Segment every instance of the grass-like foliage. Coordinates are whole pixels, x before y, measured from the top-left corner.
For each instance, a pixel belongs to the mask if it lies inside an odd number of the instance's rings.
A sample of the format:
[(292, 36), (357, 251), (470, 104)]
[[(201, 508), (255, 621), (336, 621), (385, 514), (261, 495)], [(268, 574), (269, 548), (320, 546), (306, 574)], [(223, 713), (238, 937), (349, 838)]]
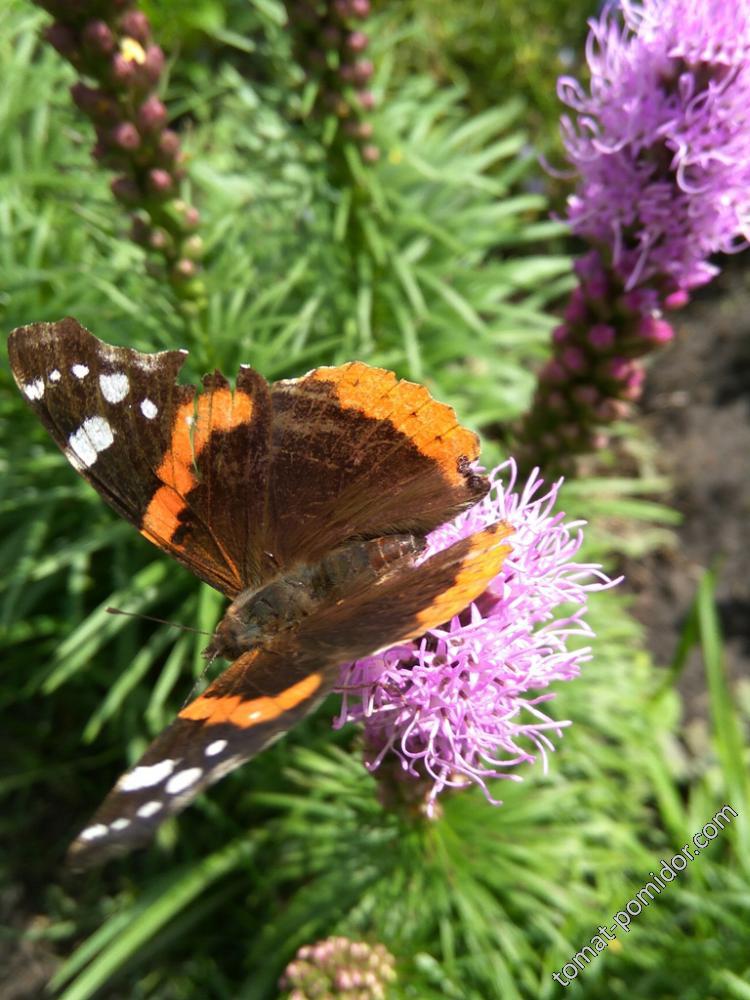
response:
[[(67, 1000), (95, 996), (273, 998), (281, 972), (299, 946), (337, 933), (384, 943), (398, 959), (394, 998), (544, 998), (560, 992), (552, 977), (635, 894), (662, 857), (671, 856), (728, 801), (740, 818), (569, 987), (581, 997), (748, 998), (750, 919), (750, 802), (741, 721), (726, 689), (710, 578), (704, 580), (685, 640), (703, 646), (713, 713), (704, 760), (686, 759), (675, 736), (680, 707), (673, 689), (653, 667), (619, 592), (593, 596), (594, 656), (580, 680), (561, 686), (554, 715), (573, 722), (548, 768), (526, 768), (522, 784), (504, 782), (496, 810), (476, 790), (448, 798), (441, 821), (412, 823), (381, 808), (353, 727), (331, 732), (332, 705), (217, 787), (176, 822), (166, 824), (152, 849), (76, 881), (59, 870), (64, 848), (113, 781), (178, 710), (201, 671), (205, 637), (105, 612), (110, 605), (212, 631), (223, 602), (120, 523), (60, 457), (14, 390), (4, 361), (0, 400), (0, 616), (5, 648), (1, 690), (5, 774), (0, 780), (3, 877), (15, 888), (14, 936), (54, 971), (51, 988)], [(399, 71), (400, 45), (415, 59), (414, 22), (383, 16), (372, 24), (379, 164), (367, 166), (303, 117), (280, 5), (270, 0), (205, 14), (213, 38), (204, 61), (191, 24), (184, 57), (165, 96), (189, 156), (190, 195), (202, 214), (204, 304), (186, 310), (148, 270), (100, 171), (89, 158), (92, 135), (66, 95), (75, 74), (38, 36), (47, 19), (28, 3), (12, 0), (0, 11), (0, 314), (4, 328), (71, 314), (108, 341), (149, 350), (187, 346), (191, 378), (217, 365), (230, 375), (248, 361), (270, 379), (299, 374), (317, 364), (360, 358), (424, 382), (469, 425), (487, 433), (486, 463), (503, 455), (493, 430), (521, 413), (533, 390), (532, 368), (544, 356), (553, 318), (549, 307), (573, 284), (543, 198), (522, 182), (538, 169), (527, 151), (523, 106), (512, 99), (474, 114), (462, 89)], [(593, 520), (586, 556), (606, 561), (623, 548), (636, 553), (674, 522), (674, 514), (650, 499), (664, 484), (613, 479), (573, 483), (564, 495), (568, 510)]]

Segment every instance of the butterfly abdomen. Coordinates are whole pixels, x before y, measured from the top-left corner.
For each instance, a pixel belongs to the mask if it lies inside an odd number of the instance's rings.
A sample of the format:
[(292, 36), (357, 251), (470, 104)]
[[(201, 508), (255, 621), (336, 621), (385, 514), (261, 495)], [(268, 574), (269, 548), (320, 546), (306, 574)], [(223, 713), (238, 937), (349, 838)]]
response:
[(424, 549), (424, 539), (419, 536), (404, 534), (350, 542), (331, 552), (316, 564), (298, 566), (259, 589), (249, 589), (242, 592), (229, 607), (206, 651), (207, 656), (234, 659), (246, 652), (270, 643), (283, 632), (295, 628), (305, 619), (349, 597), (352, 591), (371, 585), (405, 560), (411, 560)]

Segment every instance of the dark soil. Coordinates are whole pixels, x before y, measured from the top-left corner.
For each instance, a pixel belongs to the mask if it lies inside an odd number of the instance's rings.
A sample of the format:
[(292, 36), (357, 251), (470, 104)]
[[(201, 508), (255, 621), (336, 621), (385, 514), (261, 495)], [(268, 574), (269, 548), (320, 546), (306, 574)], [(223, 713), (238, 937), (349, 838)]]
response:
[[(654, 553), (627, 566), (628, 582), (636, 594), (635, 614), (648, 628), (648, 645), (658, 663), (668, 664), (672, 659), (700, 579), (707, 568), (718, 572), (717, 598), (729, 673), (733, 679), (750, 678), (750, 575), (747, 564), (750, 553), (750, 268), (739, 258), (688, 308), (674, 317), (677, 339), (655, 358), (649, 372), (642, 408), (646, 428), (658, 444), (659, 461), (674, 483), (669, 501), (683, 516), (676, 547)], [(686, 720), (707, 714), (707, 701), (702, 663), (697, 651), (690, 657), (681, 678)]]

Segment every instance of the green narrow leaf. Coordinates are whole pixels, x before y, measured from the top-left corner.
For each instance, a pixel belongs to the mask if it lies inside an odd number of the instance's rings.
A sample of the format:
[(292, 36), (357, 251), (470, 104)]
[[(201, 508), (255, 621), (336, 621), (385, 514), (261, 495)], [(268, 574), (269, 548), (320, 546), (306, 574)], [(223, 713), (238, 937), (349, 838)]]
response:
[(58, 989), (74, 975), (90, 959), (90, 964), (62, 994), (59, 1000), (87, 1000), (106, 984), (128, 962), (137, 956), (140, 949), (153, 939), (175, 915), (186, 908), (212, 884), (236, 867), (244, 866), (255, 854), (256, 844), (243, 836), (189, 868), (172, 875), (151, 888), (141, 901), (124, 913), (116, 914), (61, 967), (50, 982), (50, 989)]
[(730, 829), (737, 838), (739, 862), (750, 873), (750, 777), (748, 773), (742, 730), (725, 673), (722, 636), (715, 599), (716, 579), (714, 571), (707, 571), (700, 582), (697, 601), (697, 612), (701, 644), (709, 693), (714, 741), (727, 785), (728, 803), (738, 814)]

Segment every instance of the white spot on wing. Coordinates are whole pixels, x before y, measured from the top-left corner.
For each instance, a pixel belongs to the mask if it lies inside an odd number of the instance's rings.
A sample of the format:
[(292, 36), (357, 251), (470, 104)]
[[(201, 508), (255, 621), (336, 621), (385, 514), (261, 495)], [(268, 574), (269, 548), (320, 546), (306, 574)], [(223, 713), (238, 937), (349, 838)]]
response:
[(110, 823), (110, 828), (115, 831), (120, 831), (125, 829), (129, 826), (131, 821), (128, 819), (123, 817), (115, 820)]
[(144, 818), (148, 818), (160, 811), (163, 807), (163, 803), (156, 800), (151, 800), (140, 807), (137, 811), (137, 816)]
[(40, 400), (44, 394), (45, 388), (43, 379), (39, 378), (24, 386), (24, 391), (27, 397), (31, 400)]
[(55, 383), (61, 380), (61, 372), (57, 369), (55, 369), (49, 373), (49, 381)]
[(259, 710), (255, 710), (251, 712), (247, 715), (248, 721), (252, 721), (256, 719), (261, 718), (263, 713)]
[(177, 762), (172, 759), (165, 759), (153, 765), (144, 765), (138, 766), (122, 777), (118, 783), (119, 789), (123, 791), (136, 791), (156, 785), (171, 775)]
[(77, 378), (82, 380), (87, 376), (89, 372), (89, 368), (82, 364), (76, 364), (71, 367), (71, 371), (73, 375)]
[(158, 413), (158, 408), (150, 399), (146, 398), (140, 403), (140, 409), (145, 417), (150, 420), (155, 418)]
[(215, 740), (207, 746), (204, 751), (206, 756), (214, 756), (222, 752), (228, 746), (228, 741), (223, 739)]
[(165, 787), (168, 794), (177, 794), (194, 784), (203, 774), (203, 769), (198, 767), (193, 767), (179, 772), (172, 776)]
[(71, 434), (68, 440), (69, 451), (74, 454), (83, 467), (90, 467), (96, 462), (98, 454), (110, 447), (114, 439), (112, 429), (108, 421), (100, 415), (86, 419), (78, 430)]
[(88, 841), (96, 839), (106, 835), (107, 831), (107, 827), (102, 824), (96, 824), (84, 829), (80, 834), (78, 839), (81, 840)]
[(102, 393), (106, 401), (110, 403), (117, 403), (123, 400), (128, 394), (130, 387), (128, 376), (123, 371), (110, 374), (100, 374), (99, 381)]

